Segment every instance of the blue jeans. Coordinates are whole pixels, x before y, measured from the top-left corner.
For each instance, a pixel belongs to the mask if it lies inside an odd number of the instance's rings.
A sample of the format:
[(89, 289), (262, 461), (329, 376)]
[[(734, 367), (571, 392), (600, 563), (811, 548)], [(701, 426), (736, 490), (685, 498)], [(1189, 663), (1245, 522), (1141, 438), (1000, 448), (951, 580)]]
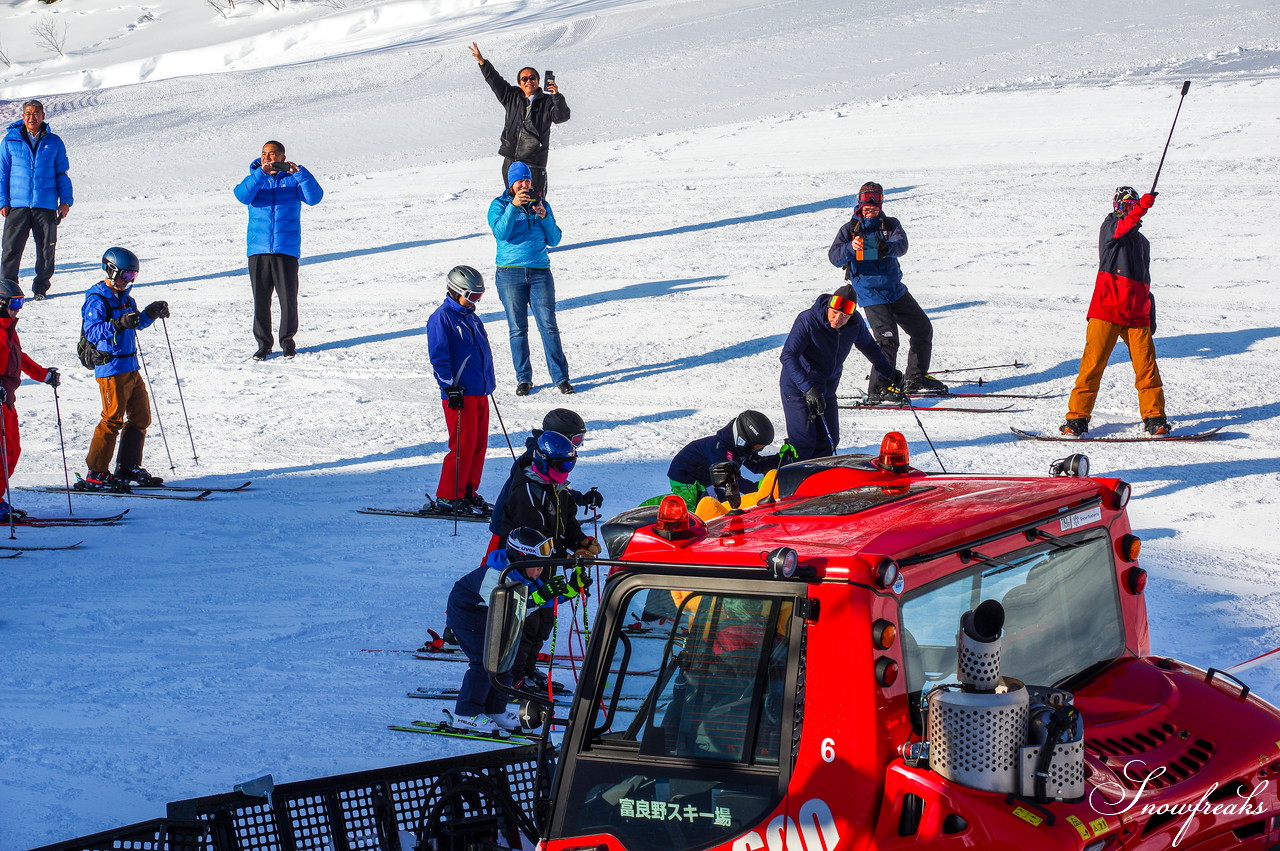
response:
[(533, 383), (528, 338), (528, 311), (532, 308), (543, 346), (551, 382), (556, 385), (568, 380), (568, 369), (555, 316), (555, 301), (554, 282), (550, 268), (497, 267), (495, 280), (508, 323), (510, 344), (517, 383)]

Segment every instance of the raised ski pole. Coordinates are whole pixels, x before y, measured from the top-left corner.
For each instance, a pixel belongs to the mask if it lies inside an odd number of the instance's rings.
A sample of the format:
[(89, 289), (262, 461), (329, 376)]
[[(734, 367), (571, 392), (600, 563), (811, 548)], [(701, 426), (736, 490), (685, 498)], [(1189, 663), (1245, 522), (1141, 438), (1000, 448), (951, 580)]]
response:
[(57, 386), (53, 386), (53, 391), (55, 402), (55, 412), (64, 470), (64, 478), (67, 488), (68, 510), (69, 514), (74, 514), (71, 497), (71, 485), (69, 479), (69, 472), (66, 455), (65, 444), (62, 421), (60, 413), (60, 406), (58, 390)]
[(1188, 80), (1183, 83), (1177, 109), (1175, 115), (1155, 176), (1150, 192), (1155, 195), (1156, 187), (1173, 133), (1180, 111), (1183, 101), (1189, 90), (1192, 81)]
[(503, 420), (500, 410), (492, 393), (489, 396), (499, 420), (503, 433), (514, 461), (516, 457), (513, 446)]
[(193, 464), (198, 467), (199, 461), (187, 411), (179, 377), (177, 372), (175, 359), (165, 319), (161, 317), (160, 319), (164, 333), (174, 375), (180, 402), (193, 453)]
[[(164, 428), (158, 400), (153, 389), (151, 394), (151, 402), (156, 414), (157, 423), (169, 463), (169, 470), (172, 472), (176, 470), (167, 440), (167, 436)], [(135, 349), (138, 360), (149, 388), (152, 386), (141, 348), (135, 333)]]

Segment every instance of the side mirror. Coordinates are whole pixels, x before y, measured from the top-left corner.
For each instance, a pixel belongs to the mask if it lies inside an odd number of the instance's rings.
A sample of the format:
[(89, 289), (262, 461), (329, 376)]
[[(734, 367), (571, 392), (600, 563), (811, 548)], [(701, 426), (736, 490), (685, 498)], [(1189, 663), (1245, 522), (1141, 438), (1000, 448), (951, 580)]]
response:
[(495, 587), (490, 596), (488, 617), (486, 623), (484, 657), (483, 661), (486, 672), (494, 676), (500, 676), (509, 672), (515, 663), (527, 609), (528, 586), (521, 583), (508, 582)]

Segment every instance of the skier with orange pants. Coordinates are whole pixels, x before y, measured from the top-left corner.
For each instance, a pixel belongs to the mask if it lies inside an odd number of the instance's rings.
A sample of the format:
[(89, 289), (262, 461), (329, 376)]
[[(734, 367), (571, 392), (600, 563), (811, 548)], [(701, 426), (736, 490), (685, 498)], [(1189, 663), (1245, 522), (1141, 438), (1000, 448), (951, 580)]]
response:
[(1130, 354), (1145, 432), (1153, 436), (1168, 434), (1173, 428), (1165, 416), (1165, 399), (1153, 341), (1156, 325), (1154, 300), (1150, 292), (1150, 243), (1140, 232), (1141, 219), (1154, 205), (1155, 193), (1139, 195), (1133, 187), (1120, 186), (1113, 195), (1113, 209), (1101, 226), (1099, 244), (1100, 265), (1088, 314), (1085, 349), (1081, 357), (1077, 380), (1070, 397), (1065, 421), (1060, 429), (1061, 434), (1078, 437), (1087, 433), (1102, 376), (1117, 340), (1123, 339)]

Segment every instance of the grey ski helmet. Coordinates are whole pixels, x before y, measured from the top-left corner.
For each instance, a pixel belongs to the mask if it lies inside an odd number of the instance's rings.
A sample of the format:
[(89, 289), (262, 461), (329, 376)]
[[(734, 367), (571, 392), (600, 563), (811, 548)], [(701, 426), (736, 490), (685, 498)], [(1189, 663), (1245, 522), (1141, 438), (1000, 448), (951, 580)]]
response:
[(555, 432), (568, 438), (577, 445), (573, 438), (585, 435), (587, 430), (584, 420), (575, 412), (561, 407), (550, 411), (544, 416), (541, 429), (545, 432)]
[(10, 299), (20, 297), (25, 297), (24, 293), (16, 280), (5, 278), (0, 285), (0, 302), (6, 302)]
[(740, 414), (733, 422), (733, 431), (735, 443), (738, 448), (747, 449), (766, 446), (773, 442), (775, 435), (774, 426), (767, 416), (760, 412), (752, 410), (747, 410)]
[(140, 268), (140, 262), (137, 256), (130, 250), (118, 246), (108, 249), (104, 254), (102, 260), (103, 269), (109, 280), (114, 280), (123, 272), (132, 272), (136, 275)]
[(480, 272), (470, 266), (460, 265), (450, 270), (447, 276), (447, 282), (448, 290), (451, 295), (468, 297), (472, 301), (476, 301), (486, 290), (484, 279)]

